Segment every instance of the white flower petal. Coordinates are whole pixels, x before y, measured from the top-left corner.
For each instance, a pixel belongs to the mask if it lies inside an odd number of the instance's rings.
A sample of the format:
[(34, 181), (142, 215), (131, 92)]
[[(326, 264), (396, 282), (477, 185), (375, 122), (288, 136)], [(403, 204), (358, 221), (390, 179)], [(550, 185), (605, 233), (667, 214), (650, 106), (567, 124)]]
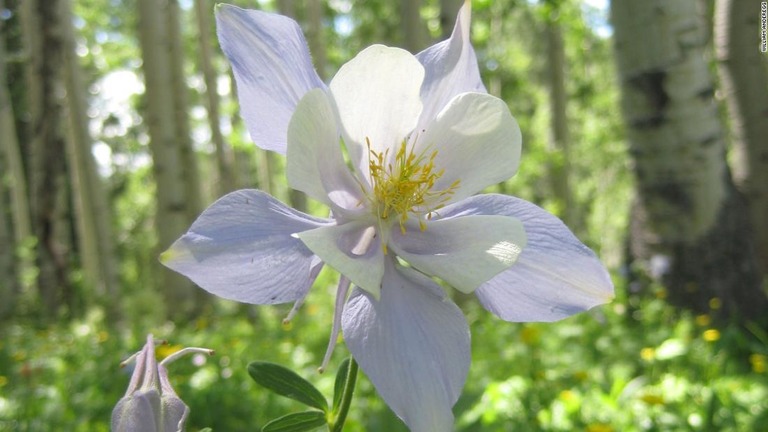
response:
[(384, 272), (384, 258), (380, 240), (368, 222), (355, 221), (339, 225), (328, 226), (302, 232), (298, 236), (308, 248), (327, 264), (351, 280), (354, 284), (378, 297)]
[(253, 140), (259, 147), (285, 154), (287, 129), (290, 118), (297, 103), (308, 90), (318, 87), (327, 88), (313, 68), (306, 42), (297, 23), (286, 17), (254, 10), (245, 10), (232, 5), (220, 4), (216, 8), (217, 32), (221, 47), (231, 63), (236, 80), (241, 112)]
[(444, 170), (443, 174), (435, 184), (432, 190), (441, 190), (449, 188), (454, 182), (459, 181), (451, 200), (454, 202), (474, 194), (487, 187), (508, 179), (516, 172), (520, 160), (522, 137), (517, 123), (502, 100), (489, 95), (477, 93), (464, 93), (454, 98), (437, 117), (416, 142), (417, 153), (425, 152), (426, 156), (436, 151), (435, 170)]
[(610, 301), (615, 294), (610, 276), (594, 252), (579, 241), (559, 219), (533, 204), (518, 198), (501, 195), (490, 194), (476, 196), (447, 207), (440, 211), (441, 216), (448, 218), (480, 214), (513, 216), (523, 223), (527, 236), (527, 244), (515, 265), (479, 287), (475, 292), (485, 308), (503, 319), (516, 322), (555, 321)]
[(421, 91), (421, 97), (424, 105), (417, 130), (425, 128), (452, 98), (461, 93), (468, 92), (486, 93), (486, 89), (482, 83), (474, 50), (470, 42), (471, 2), (466, 1), (459, 12), (453, 32), (449, 39), (436, 44), (417, 54), (417, 58), (425, 68), (425, 76)]
[(294, 301), (306, 293), (311, 282), (310, 269), (314, 255), (294, 234), (322, 226), (328, 222), (291, 209), (265, 193), (255, 190), (239, 190), (226, 195), (207, 208), (192, 225), (189, 230), (161, 255), (161, 260), (164, 265), (186, 276), (205, 290), (223, 298), (254, 304), (273, 304)]
[(424, 75), (424, 69), (414, 56), (404, 50), (380, 45), (373, 45), (360, 52), (354, 59), (342, 66), (330, 84), (330, 89), (337, 106), (343, 130), (342, 131), (352, 163), (368, 176), (366, 139), (370, 141), (371, 148), (380, 153), (386, 149), (398, 146), (415, 127), (422, 107), (419, 94)]
[(354, 209), (362, 203), (363, 199), (361, 186), (356, 182), (343, 159), (336, 120), (336, 114), (331, 101), (326, 92), (320, 89), (309, 90), (297, 106), (288, 128), (287, 174), (289, 185), (330, 206), (350, 210)]
[(386, 403), (414, 432), (453, 431), (453, 415), (451, 409), (456, 402), (466, 379), (471, 358), (469, 329), (461, 311), (447, 298), (441, 288), (428, 278), (412, 270), (400, 267), (387, 260), (387, 269), (384, 275), (381, 297), (378, 301), (368, 293), (358, 290), (352, 295), (344, 311), (342, 325), (345, 342), (354, 357)]
[(482, 284), (514, 264), (526, 243), (526, 234), (521, 223), (516, 218), (503, 216), (474, 216), (428, 222), (426, 231), (420, 231), (418, 227), (413, 227), (403, 234), (397, 229), (392, 229), (390, 245), (394, 252), (417, 269), (429, 275), (439, 277), (460, 291), (470, 293)]

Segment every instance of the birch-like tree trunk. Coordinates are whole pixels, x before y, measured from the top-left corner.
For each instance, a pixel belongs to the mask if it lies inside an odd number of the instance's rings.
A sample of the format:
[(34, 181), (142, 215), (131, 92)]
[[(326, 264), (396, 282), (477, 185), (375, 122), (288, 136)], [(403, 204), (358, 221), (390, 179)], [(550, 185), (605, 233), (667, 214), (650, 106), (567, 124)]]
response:
[(62, 0), (62, 26), (64, 42), (64, 59), (66, 63), (65, 71), (67, 98), (68, 128), (70, 132), (67, 149), (68, 163), (75, 211), (79, 257), (87, 284), (100, 296), (106, 300), (110, 309), (115, 312), (113, 307), (119, 298), (116, 268), (112, 238), (111, 215), (102, 181), (96, 170), (96, 164), (91, 151), (93, 141), (89, 129), (89, 120), (87, 113), (86, 92), (83, 81), (81, 68), (75, 53), (76, 46), (75, 31), (73, 24), (71, 0)]
[(757, 1), (735, 0), (717, 0), (715, 12), (714, 41), (721, 87), (727, 103), (733, 152), (733, 171), (736, 184), (746, 197), (749, 205), (763, 273), (768, 272), (768, 68), (765, 55), (758, 50), (759, 39), (757, 35), (760, 24), (759, 6)]
[[(0, 182), (0, 244), (4, 245), (0, 250), (0, 296), (3, 300), (0, 304), (0, 322), (12, 315), (20, 290), (20, 286), (16, 269), (16, 265), (15, 252), (17, 247), (12, 234), (11, 212), (6, 202), (7, 193), (4, 182)], [(4, 157), (4, 154), (0, 153), (0, 170), (7, 170), (7, 162)]]
[(426, 29), (420, 15), (420, 11), (422, 0), (400, 0), (401, 23), (401, 30), (403, 37), (403, 48), (415, 54), (425, 48), (426, 44)]
[[(13, 233), (13, 219), (8, 201), (13, 187), (12, 182), (10, 162), (8, 155), (10, 147), (18, 148), (14, 116), (10, 96), (7, 90), (5, 44), (2, 29), (3, 21), (0, 19), (0, 146), (0, 196), (0, 244), (6, 245), (0, 249), (0, 297), (5, 300), (0, 305), (0, 320), (6, 318), (14, 308), (19, 291), (19, 283), (16, 271), (16, 264), (15, 253), (18, 243)], [(0, 0), (0, 11), (4, 8), (3, 0)]]
[[(488, 53), (491, 57), (497, 59), (503, 55), (502, 51), (503, 49), (504, 40), (507, 36), (503, 32), (503, 3), (496, 2), (490, 5), (491, 10), (490, 29), (488, 44), (489, 48)], [(489, 94), (501, 98), (502, 94), (502, 81), (497, 68), (487, 79), (488, 88), (487, 89)]]
[[(237, 108), (232, 112), (227, 112), (231, 125), (231, 132), (228, 139), (232, 144), (234, 156), (234, 167), (238, 174), (240, 188), (256, 188), (268, 193), (272, 190), (270, 186), (269, 165), (265, 155), (269, 153), (261, 150), (253, 144), (245, 127)], [(229, 84), (229, 90), (228, 97), (233, 98), (236, 106), (237, 100), (236, 82), (232, 69), (229, 67), (227, 76)]]
[[(6, 163), (0, 175), (1, 180), (8, 189), (11, 216), (13, 239), (13, 244), (19, 245), (32, 235), (31, 220), (26, 175), (22, 161), (13, 105), (8, 88), (8, 82), (6, 64), (7, 54), (5, 50), (5, 41), (0, 38), (0, 152)], [(0, 0), (0, 10), (4, 9), (4, 1)], [(4, 23), (0, 19), (0, 32)]]
[[(142, 54), (145, 85), (145, 113), (144, 117), (150, 137), (150, 149), (153, 161), (153, 173), (156, 185), (156, 211), (155, 222), (160, 250), (168, 247), (186, 231), (191, 221), (184, 165), (186, 161), (182, 158), (181, 141), (177, 134), (177, 122), (174, 91), (177, 87), (172, 81), (168, 23), (169, 5), (166, 0), (137, 0), (139, 30), (138, 31)], [(194, 286), (184, 277), (158, 266), (154, 267), (170, 316), (181, 316), (186, 314), (193, 309)]]
[(27, 0), (23, 6), (23, 35), (27, 41), (30, 75), (28, 84), (30, 128), (28, 137), (31, 148), (31, 186), (33, 229), (36, 240), (37, 287), (46, 318), (53, 318), (57, 316), (62, 305), (72, 307), (75, 301), (69, 277), (70, 234), (66, 157), (65, 88), (63, 79), (64, 59), (63, 20), (61, 3), (57, 0), (41, 1)]
[(200, 50), (199, 60), (206, 87), (206, 105), (212, 140), (215, 148), (216, 164), (218, 176), (217, 196), (221, 196), (238, 188), (237, 170), (234, 165), (234, 157), (231, 147), (226, 143), (220, 127), (220, 101), (217, 82), (218, 77), (213, 64), (213, 54), (211, 46), (211, 21), (210, 17), (213, 12), (212, 3), (206, 0), (195, 0), (195, 11), (198, 29), (198, 39)]
[(449, 38), (453, 30), (456, 18), (462, 4), (462, 0), (440, 0), (440, 9), (439, 16), (441, 32), (441, 40), (445, 40)]
[(723, 132), (713, 98), (713, 86), (705, 56), (705, 33), (694, 0), (651, 0), (647, 1), (613, 0), (611, 7), (617, 61), (622, 89), (622, 106), (638, 189), (637, 205), (633, 215), (631, 250), (634, 257), (647, 264), (651, 275), (660, 278), (668, 288), (670, 301), (677, 305), (708, 313), (711, 298), (718, 298), (723, 309), (714, 311), (736, 319), (765, 317), (767, 303), (762, 291), (747, 210), (742, 198), (734, 188), (726, 162)]
[(283, 15), (295, 18), (296, 14), (295, 4), (294, 0), (277, 0), (277, 4), (278, 12)]
[(554, 196), (561, 209), (560, 215), (565, 223), (573, 230), (578, 230), (578, 214), (570, 184), (570, 135), (568, 125), (566, 79), (566, 65), (564, 43), (560, 23), (548, 17), (545, 24), (545, 30), (547, 45), (547, 66), (548, 90), (550, 107), (549, 148), (551, 154), (548, 174)]
[(172, 85), (173, 93), (174, 121), (182, 165), (181, 168), (186, 190), (186, 205), (188, 220), (193, 221), (203, 209), (203, 196), (201, 190), (197, 156), (194, 148), (190, 126), (189, 113), (189, 91), (184, 70), (184, 56), (181, 25), (181, 11), (178, 0), (168, 0), (167, 29), (169, 67), (168, 71)]
[(317, 72), (321, 79), (327, 80), (327, 61), (326, 42), (323, 29), (324, 11), (325, 0), (307, 0), (307, 33), (308, 43), (312, 57), (313, 63)]
[[(0, 305), (0, 319), (11, 317), (21, 290), (20, 274), (28, 269), (29, 264), (21, 261), (18, 254), (20, 245), (31, 236), (31, 229), (25, 177), (21, 160), (13, 106), (8, 86), (5, 45), (2, 20), (0, 20), (0, 246), (0, 285), (0, 296), (3, 300)], [(4, 8), (3, 0), (0, 0), (0, 11)]]

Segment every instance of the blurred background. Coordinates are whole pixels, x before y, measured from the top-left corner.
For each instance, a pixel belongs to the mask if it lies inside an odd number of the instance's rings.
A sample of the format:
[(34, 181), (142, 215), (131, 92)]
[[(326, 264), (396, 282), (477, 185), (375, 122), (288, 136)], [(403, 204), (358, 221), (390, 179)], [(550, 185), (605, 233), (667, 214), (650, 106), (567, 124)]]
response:
[[(459, 431), (760, 431), (768, 422), (768, 297), (768, 68), (760, 39), (759, 0), (474, 0), (471, 35), (487, 90), (508, 103), (523, 132), (523, 159), (517, 176), (488, 190), (527, 198), (557, 215), (600, 256), (613, 275), (617, 296), (613, 303), (557, 323), (505, 323), (485, 311), (472, 297), (451, 293), (466, 315), (473, 333), (473, 362), (465, 392), (454, 409)], [(334, 369), (348, 353), (339, 345), (326, 375), (317, 374), (330, 330), (336, 274), (325, 269), (300, 313), (288, 327), (280, 324), (292, 305), (254, 307), (218, 300), (160, 265), (157, 258), (214, 199), (238, 188), (259, 188), (304, 211), (324, 215), (323, 207), (286, 186), (283, 157), (255, 147), (239, 116), (231, 72), (216, 40), (212, 0), (0, 0), (0, 431), (107, 431), (112, 408), (127, 388), (131, 368), (120, 370), (119, 362), (141, 348), (148, 332), (171, 343), (157, 349), (161, 358), (186, 345), (216, 349), (214, 358), (192, 357), (169, 365), (172, 384), (191, 409), (188, 430), (255, 431), (269, 419), (304, 408), (258, 387), (245, 372), (248, 361), (275, 361), (293, 368), (331, 396)], [(250, 0), (229, 3), (292, 15), (302, 26), (320, 76), (328, 81), (342, 64), (372, 42), (400, 46), (415, 53), (450, 35), (460, 0)], [(360, 380), (346, 431), (406, 431), (365, 378)]]

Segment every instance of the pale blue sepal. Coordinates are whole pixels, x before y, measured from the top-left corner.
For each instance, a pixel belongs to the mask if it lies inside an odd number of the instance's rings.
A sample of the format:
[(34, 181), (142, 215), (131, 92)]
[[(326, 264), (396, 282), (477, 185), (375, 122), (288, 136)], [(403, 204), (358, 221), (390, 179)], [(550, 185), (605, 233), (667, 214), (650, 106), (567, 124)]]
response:
[(425, 76), (421, 91), (423, 110), (416, 130), (419, 131), (432, 121), (435, 117), (452, 98), (461, 93), (468, 92), (487, 92), (481, 80), (476, 55), (470, 41), (471, 9), (471, 1), (465, 1), (458, 15), (451, 37), (428, 48), (415, 56), (425, 68)]
[(484, 307), (504, 320), (516, 322), (555, 321), (608, 302), (614, 298), (614, 288), (609, 274), (594, 252), (577, 239), (573, 234), (559, 219), (532, 203), (510, 196), (490, 194), (475, 196), (440, 210), (440, 215), (446, 219), (472, 215), (497, 215), (512, 216), (522, 221), (527, 237), (527, 245), (519, 256), (516, 264), (479, 287), (475, 292)]
[(326, 88), (313, 67), (307, 44), (297, 23), (288, 17), (254, 10), (246, 10), (231, 5), (221, 4), (216, 7), (217, 34), (221, 47), (232, 66), (237, 85), (237, 91), (242, 116), (254, 142), (261, 148), (286, 154), (288, 124), (297, 103), (307, 91), (313, 88)]
[(257, 190), (239, 190), (226, 195), (207, 208), (192, 225), (189, 230), (161, 255), (161, 262), (168, 267), (186, 276), (205, 290), (224, 298), (254, 304), (273, 304), (295, 301), (306, 293), (311, 282), (310, 269), (314, 255), (295, 234), (329, 224), (326, 220), (306, 215), (287, 206), (265, 193)]
[(470, 363), (470, 335), (468, 326), (462, 312), (445, 295), (442, 289), (428, 278), (412, 269), (402, 267), (387, 258), (380, 299), (376, 300), (367, 292), (355, 289), (343, 313), (342, 326), (345, 342), (362, 369), (387, 404), (406, 424), (412, 432), (454, 431), (452, 407), (458, 399), (467, 376)]

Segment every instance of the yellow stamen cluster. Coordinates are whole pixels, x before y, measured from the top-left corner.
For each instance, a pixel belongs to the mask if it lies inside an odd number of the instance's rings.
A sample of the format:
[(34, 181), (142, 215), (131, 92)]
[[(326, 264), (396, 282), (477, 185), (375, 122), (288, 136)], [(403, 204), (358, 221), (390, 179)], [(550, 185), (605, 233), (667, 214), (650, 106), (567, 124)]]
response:
[[(432, 190), (436, 181), (444, 174), (444, 170), (435, 171), (434, 161), (437, 155), (437, 151), (433, 151), (428, 158), (425, 154), (426, 150), (418, 155), (414, 154), (414, 147), (409, 149), (405, 140), (399, 146), (393, 161), (389, 162), (389, 148), (380, 154), (371, 149), (370, 141), (366, 137), (369, 153), (369, 168), (373, 191), (369, 197), (373, 209), (381, 220), (385, 220), (391, 217), (398, 217), (401, 231), (405, 233), (405, 224), (410, 213), (427, 215), (427, 219), (431, 218), (432, 212), (444, 206), (459, 185), (459, 180), (454, 181), (448, 188), (438, 191)], [(419, 226), (422, 231), (426, 229), (425, 221), (419, 218)]]

